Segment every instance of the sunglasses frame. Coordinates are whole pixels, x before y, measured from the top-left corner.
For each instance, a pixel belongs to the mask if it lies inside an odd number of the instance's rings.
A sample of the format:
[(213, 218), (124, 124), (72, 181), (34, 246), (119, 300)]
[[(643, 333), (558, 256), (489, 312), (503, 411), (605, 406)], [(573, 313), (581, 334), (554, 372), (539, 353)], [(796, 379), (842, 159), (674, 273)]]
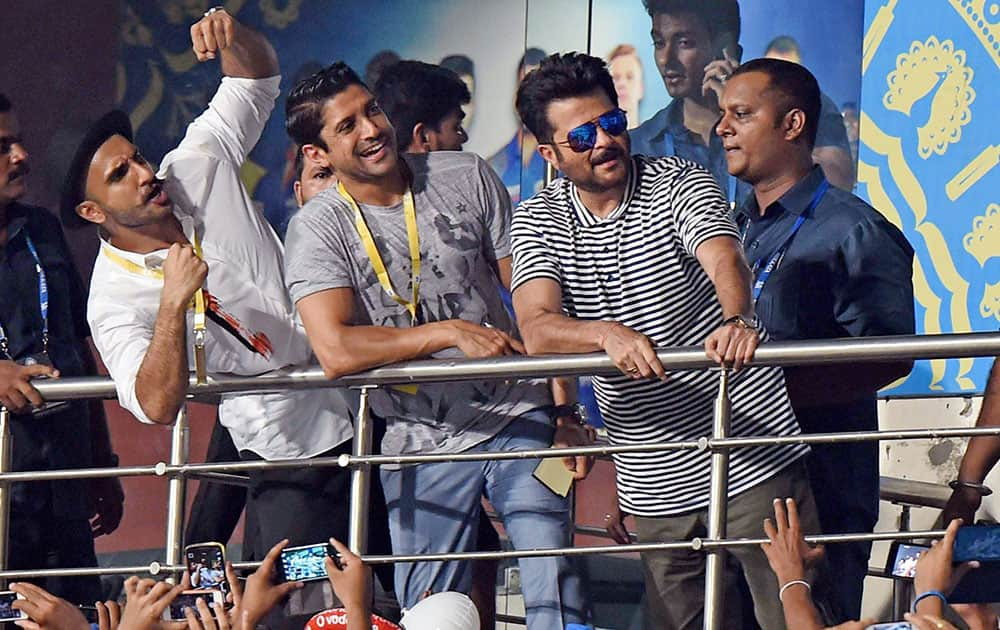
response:
[[(551, 144), (568, 146), (571, 150), (577, 153), (582, 153), (593, 149), (596, 144), (598, 125), (607, 133), (615, 138), (627, 130), (627, 113), (618, 106), (602, 114), (595, 119), (572, 128), (567, 134), (567, 140), (557, 142), (553, 141)], [(621, 126), (615, 133), (616, 123)]]

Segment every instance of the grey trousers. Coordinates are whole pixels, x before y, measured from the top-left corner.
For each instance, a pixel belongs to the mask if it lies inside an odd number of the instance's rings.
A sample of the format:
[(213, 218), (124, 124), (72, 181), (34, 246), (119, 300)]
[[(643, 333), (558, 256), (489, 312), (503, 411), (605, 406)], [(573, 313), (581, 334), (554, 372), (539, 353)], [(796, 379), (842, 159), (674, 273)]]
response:
[[(703, 627), (705, 562), (704, 553), (689, 550), (642, 552), (648, 608), (646, 627), (659, 630), (699, 630)], [(816, 506), (803, 465), (800, 461), (790, 465), (771, 478), (729, 499), (726, 538), (756, 538), (764, 536), (763, 519), (773, 516), (773, 499), (792, 497), (797, 502), (804, 535), (820, 533)], [(755, 545), (729, 548), (730, 559), (740, 564), (753, 597), (756, 620), (764, 630), (786, 630), (779, 596), (779, 586), (762, 550)], [(638, 540), (643, 543), (682, 540), (706, 536), (708, 520), (706, 509), (675, 516), (659, 518), (635, 517)], [(728, 575), (724, 627), (728, 630), (741, 630), (740, 602), (734, 591), (735, 575)]]

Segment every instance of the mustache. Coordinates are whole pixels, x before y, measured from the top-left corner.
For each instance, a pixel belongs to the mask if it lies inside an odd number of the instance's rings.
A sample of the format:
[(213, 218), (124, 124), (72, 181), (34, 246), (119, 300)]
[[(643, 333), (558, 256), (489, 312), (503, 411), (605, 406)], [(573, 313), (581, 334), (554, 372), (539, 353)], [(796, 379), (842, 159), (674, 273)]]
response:
[(31, 172), (31, 168), (27, 162), (22, 162), (10, 170), (8, 176), (8, 181), (14, 179), (26, 176)]
[(163, 180), (155, 179), (149, 186), (149, 191), (144, 197), (144, 202), (147, 203), (151, 202), (152, 199), (159, 195), (163, 188)]
[(362, 147), (357, 150), (357, 154), (361, 154), (380, 144), (389, 145), (390, 141), (388, 134), (382, 133), (374, 139), (366, 144)]
[(591, 157), (591, 164), (595, 166), (620, 158), (622, 154), (621, 150), (615, 147), (610, 147)]

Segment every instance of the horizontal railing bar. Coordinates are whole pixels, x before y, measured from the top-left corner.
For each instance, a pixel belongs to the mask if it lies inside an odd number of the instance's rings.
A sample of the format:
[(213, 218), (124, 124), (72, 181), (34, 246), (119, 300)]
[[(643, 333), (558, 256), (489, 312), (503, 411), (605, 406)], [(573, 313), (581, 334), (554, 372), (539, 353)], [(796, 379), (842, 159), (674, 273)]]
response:
[[(188, 394), (197, 395), (231, 392), (270, 391), (338, 386), (351, 387), (490, 379), (513, 379), (619, 373), (605, 353), (592, 354), (500, 357), (485, 359), (443, 359), (410, 361), (341, 377), (334, 380), (327, 379), (319, 367), (288, 369), (257, 376), (211, 375), (207, 384), (198, 385), (192, 376)], [(1000, 355), (1000, 332), (936, 335), (916, 335), (771, 342), (761, 345), (756, 351), (753, 365), (811, 365), (849, 362), (993, 356)], [(38, 380), (33, 383), (45, 400), (63, 400), (83, 398), (115, 398), (114, 382), (104, 376)], [(685, 370), (711, 368), (717, 365), (706, 357), (701, 347), (660, 348), (656, 352), (667, 370)]]
[[(381, 555), (363, 556), (361, 560), (370, 565), (403, 562), (488, 560), (503, 560), (529, 557), (576, 556), (635, 553), (650, 551), (675, 550), (702, 550), (746, 546), (756, 546), (768, 540), (765, 538), (746, 538), (715, 541), (697, 538), (689, 541), (677, 541), (620, 545), (499, 551), (456, 552), (432, 554), (387, 556)], [(20, 579), (65, 576), (113, 575), (129, 573), (148, 573), (154, 575), (182, 572), (186, 568), (182, 565), (167, 565), (154, 562), (145, 566), (0, 571), (0, 579)], [(806, 541), (812, 544), (834, 544), (847, 542), (934, 539), (943, 537), (946, 530), (861, 533), (805, 536)], [(232, 564), (236, 570), (254, 570), (260, 566), (260, 562), (237, 562)]]
[(512, 460), (536, 458), (564, 457), (574, 455), (599, 455), (688, 449), (738, 448), (756, 446), (850, 442), (856, 441), (897, 440), (1000, 435), (1000, 427), (966, 427), (949, 429), (913, 429), (867, 432), (830, 433), (776, 437), (755, 437), (716, 439), (702, 438), (695, 440), (657, 443), (515, 450), (511, 451), (395, 456), (378, 455), (364, 456), (340, 455), (336, 457), (321, 457), (306, 459), (188, 464), (172, 466), (161, 462), (153, 465), (112, 468), (72, 469), (49, 471), (22, 471), (0, 474), (0, 481), (16, 482), (154, 475), (165, 476), (196, 476), (208, 473), (245, 472), (256, 470), (337, 466), (346, 467), (367, 464), (371, 465)]
[(889, 502), (914, 506), (943, 509), (951, 496), (952, 491), (947, 485), (885, 476), (880, 476), (880, 498)]
[(195, 472), (188, 472), (185, 476), (189, 478), (197, 479), (209, 482), (246, 487), (251, 487), (251, 482), (250, 478), (244, 475), (236, 475), (218, 472), (193, 471)]

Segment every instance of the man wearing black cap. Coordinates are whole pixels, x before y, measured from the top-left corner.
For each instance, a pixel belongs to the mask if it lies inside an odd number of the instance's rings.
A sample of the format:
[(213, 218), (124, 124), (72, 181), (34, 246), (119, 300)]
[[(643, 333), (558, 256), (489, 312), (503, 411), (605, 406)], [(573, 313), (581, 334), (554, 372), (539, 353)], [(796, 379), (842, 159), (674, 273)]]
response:
[[(0, 293), (0, 403), (12, 412), (13, 471), (116, 466), (101, 401), (44, 404), (30, 378), (94, 375), (96, 370), (86, 338), (90, 336), (84, 316), (84, 291), (56, 218), (44, 209), (19, 203), (27, 190), (28, 154), (22, 143), (18, 122), (10, 101), (0, 93)], [(118, 479), (95, 479), (12, 484), (8, 569), (43, 569), (50, 566), (73, 567), (96, 566), (93, 537), (114, 532), (122, 518), (123, 496)], [(97, 577), (79, 578), (53, 578), (39, 582), (46, 589), (72, 602), (91, 604), (102, 595)]]
[[(165, 156), (156, 174), (131, 142), (132, 132), (126, 114), (112, 111), (93, 126), (75, 154), (64, 191), (62, 212), (66, 224), (97, 224), (103, 241), (94, 268), (87, 313), (96, 345), (115, 382), (120, 403), (144, 423), (172, 424), (180, 411), (189, 382), (189, 371), (254, 375), (310, 361), (311, 351), (303, 328), (297, 324), (283, 284), (281, 243), (240, 182), (240, 167), (259, 138), (280, 90), (275, 49), (259, 34), (240, 24), (222, 9), (212, 9), (191, 30), (193, 48), (200, 61), (220, 57), (224, 77), (207, 110), (190, 124), (180, 145)], [(223, 394), (219, 409), (220, 422), (228, 428), (242, 459), (301, 459), (349, 452), (356, 401), (348, 390), (322, 389), (256, 394)], [(277, 541), (287, 537), (295, 546), (347, 535), (349, 470), (305, 467), (300, 469), (251, 472), (250, 501), (258, 517), (254, 554), (259, 559)], [(388, 543), (372, 545), (374, 553), (388, 551)]]

